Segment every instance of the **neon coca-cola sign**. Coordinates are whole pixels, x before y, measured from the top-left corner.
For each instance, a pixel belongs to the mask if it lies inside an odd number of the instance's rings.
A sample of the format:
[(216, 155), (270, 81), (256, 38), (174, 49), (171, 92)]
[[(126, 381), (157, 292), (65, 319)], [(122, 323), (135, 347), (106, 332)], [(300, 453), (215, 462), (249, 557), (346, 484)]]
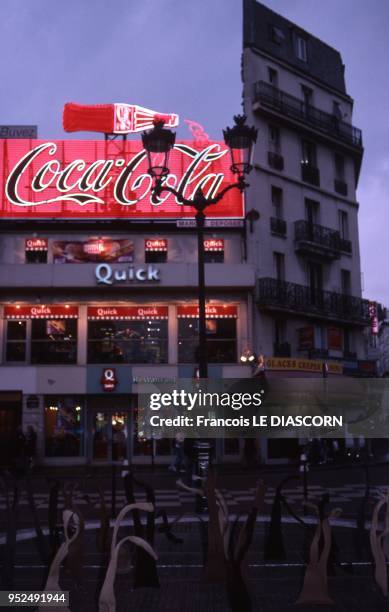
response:
[[(4, 141), (0, 145), (0, 162), (3, 168), (0, 184), (5, 197), (0, 206), (0, 216), (4, 218), (159, 218), (181, 218), (194, 216), (193, 209), (179, 203), (173, 195), (167, 192), (158, 197), (152, 194), (153, 181), (148, 172), (147, 156), (140, 142), (128, 141), (123, 143), (96, 141), (20, 141)], [(170, 159), (171, 173), (164, 179), (168, 185), (175, 188), (185, 197), (191, 199), (200, 187), (208, 198), (215, 197), (226, 185), (236, 181), (231, 171), (228, 150), (223, 143), (214, 142), (202, 147), (192, 142), (177, 143)], [(232, 189), (218, 205), (209, 209), (210, 216), (214, 218), (242, 218), (244, 214), (242, 193)]]

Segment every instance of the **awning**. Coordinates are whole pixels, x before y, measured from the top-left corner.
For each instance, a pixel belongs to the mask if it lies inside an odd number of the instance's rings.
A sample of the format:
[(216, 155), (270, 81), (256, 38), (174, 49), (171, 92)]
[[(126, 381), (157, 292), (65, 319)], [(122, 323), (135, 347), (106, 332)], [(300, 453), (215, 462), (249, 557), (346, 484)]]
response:
[[(206, 305), (206, 318), (237, 318), (237, 306), (233, 305)], [(199, 310), (198, 305), (185, 305), (183, 306), (178, 306), (177, 310), (177, 314), (178, 318), (198, 318), (199, 314)]]
[(6, 319), (31, 319), (74, 318), (78, 318), (78, 306), (62, 305), (16, 305), (8, 306), (10, 305), (4, 307), (4, 315)]
[(168, 306), (119, 306), (115, 307), (107, 306), (96, 306), (94, 307), (88, 307), (87, 315), (89, 320), (139, 320), (168, 319)]

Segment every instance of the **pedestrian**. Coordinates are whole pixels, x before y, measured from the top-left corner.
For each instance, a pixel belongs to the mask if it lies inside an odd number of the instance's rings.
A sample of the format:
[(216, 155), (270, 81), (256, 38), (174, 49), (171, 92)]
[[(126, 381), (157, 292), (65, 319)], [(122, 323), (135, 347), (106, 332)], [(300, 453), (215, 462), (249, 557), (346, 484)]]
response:
[(32, 425), (28, 425), (26, 435), (25, 451), (26, 457), (30, 468), (34, 466), (35, 462), (36, 454), (37, 439), (37, 435)]
[(183, 471), (184, 459), (184, 442), (185, 438), (182, 432), (177, 432), (174, 441), (173, 440), (174, 457), (172, 465), (168, 468), (177, 472)]

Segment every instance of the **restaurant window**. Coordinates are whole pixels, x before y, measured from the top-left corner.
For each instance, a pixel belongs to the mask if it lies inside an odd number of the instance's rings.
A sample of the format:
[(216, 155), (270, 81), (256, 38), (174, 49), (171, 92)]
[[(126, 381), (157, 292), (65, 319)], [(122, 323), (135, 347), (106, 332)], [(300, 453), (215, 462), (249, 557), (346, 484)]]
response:
[(45, 396), (44, 401), (45, 411), (44, 415), (45, 421), (45, 457), (79, 457), (84, 455), (84, 401), (83, 397), (77, 396)]
[(26, 358), (26, 346), (27, 324), (26, 320), (16, 320), (14, 321), (8, 321), (7, 324), (6, 349), (6, 361), (11, 362), (25, 362)]
[[(235, 363), (237, 359), (237, 343), (236, 306), (231, 306), (227, 307), (219, 306), (209, 306), (206, 321), (207, 355), (208, 363)], [(178, 361), (181, 363), (198, 363), (198, 345), (199, 323), (197, 307), (178, 307)], [(222, 312), (225, 307), (225, 314)]]
[(73, 319), (57, 318), (44, 318), (31, 320), (31, 363), (38, 364), (73, 364), (77, 362), (77, 320)]
[(89, 307), (88, 312), (88, 363), (148, 363), (152, 364), (167, 363), (168, 359), (168, 307), (119, 307), (107, 308)]
[(166, 239), (156, 239), (145, 239), (145, 263), (166, 263), (167, 261), (168, 243)]
[(205, 263), (224, 263), (224, 239), (218, 238), (206, 238), (204, 241), (204, 259)]
[(132, 240), (111, 238), (92, 238), (82, 241), (70, 240), (72, 241), (55, 241), (52, 243), (53, 263), (58, 264), (100, 263), (98, 262), (117, 263), (133, 263), (134, 247)]
[(43, 238), (27, 238), (25, 241), (25, 263), (47, 263), (47, 259), (48, 243), (47, 239)]

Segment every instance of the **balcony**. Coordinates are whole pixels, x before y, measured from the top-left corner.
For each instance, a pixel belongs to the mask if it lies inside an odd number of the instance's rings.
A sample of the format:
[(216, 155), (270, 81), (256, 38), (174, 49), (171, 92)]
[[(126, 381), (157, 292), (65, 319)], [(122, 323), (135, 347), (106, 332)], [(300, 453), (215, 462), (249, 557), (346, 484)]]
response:
[(311, 127), (330, 137), (343, 142), (354, 147), (362, 148), (362, 135), (361, 130), (339, 119), (334, 115), (307, 104), (301, 99), (294, 97), (264, 81), (259, 81), (254, 84), (254, 104), (258, 102), (263, 106), (275, 111), (278, 113)]
[(315, 289), (306, 286), (270, 278), (262, 278), (258, 280), (256, 301), (260, 309), (282, 312), (286, 312), (301, 316), (365, 326), (369, 325), (369, 301), (361, 298), (333, 292)]
[(342, 251), (351, 252), (351, 242), (343, 239), (341, 239), (339, 231), (303, 220), (299, 220), (295, 222), (295, 249), (297, 253), (304, 255), (315, 255), (330, 260), (339, 259)]
[(342, 180), (336, 179), (334, 179), (334, 191), (341, 195), (346, 196), (348, 195), (348, 186), (346, 182)]
[(284, 160), (283, 156), (279, 154), (274, 152), (268, 151), (268, 165), (274, 169), (275, 169), (279, 171), (283, 171), (284, 167)]
[(312, 165), (301, 162), (301, 177), (303, 181), (318, 187), (320, 186), (320, 172), (318, 168)]
[(271, 233), (274, 235), (285, 238), (287, 233), (287, 226), (286, 221), (280, 218), (271, 217), (270, 220), (270, 225)]

